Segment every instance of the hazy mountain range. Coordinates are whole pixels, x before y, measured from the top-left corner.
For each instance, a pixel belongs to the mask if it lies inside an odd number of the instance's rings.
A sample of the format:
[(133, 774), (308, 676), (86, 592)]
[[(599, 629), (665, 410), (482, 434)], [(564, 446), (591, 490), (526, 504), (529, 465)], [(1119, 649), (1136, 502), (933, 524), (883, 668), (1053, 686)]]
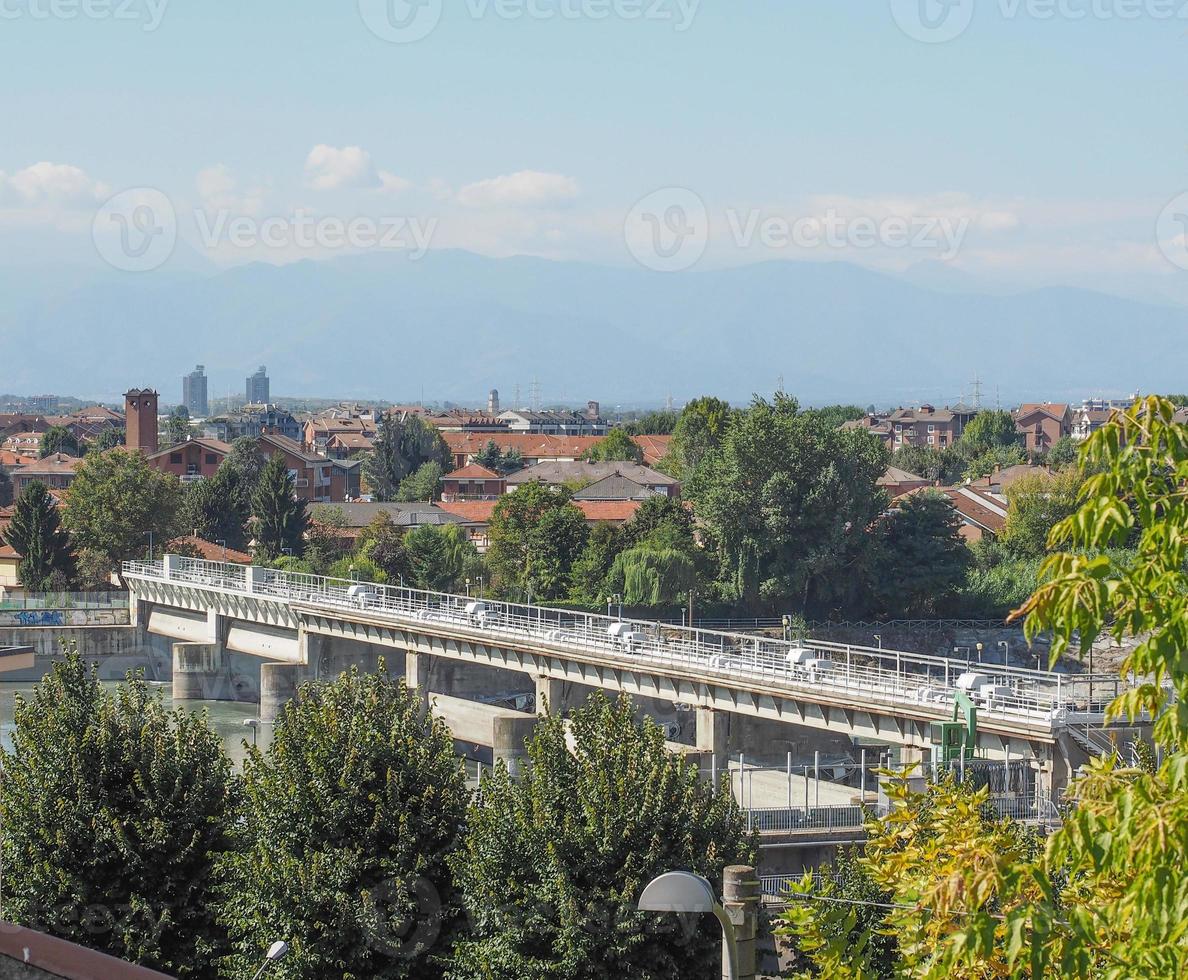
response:
[(218, 272), (184, 252), (165, 269), (147, 276), (115, 275), (80, 264), (0, 266), (0, 390), (69, 393), (110, 399), (130, 385), (155, 385), (169, 402), (180, 395), (180, 376), (198, 362), (207, 365), (212, 397), (242, 391), (242, 377), (266, 363), (277, 395), (448, 399), (478, 403), (489, 387), (499, 387), (507, 404), (517, 383), (525, 395), (534, 376), (546, 401), (659, 402), (670, 392), (678, 402), (708, 391), (738, 400), (783, 386), (804, 400), (893, 404), (968, 398), (975, 373), (984, 383), (984, 400), (1077, 399), (1087, 394), (1188, 388), (1188, 310), (1065, 287), (1009, 294), (942, 269), (921, 268), (896, 278), (846, 263), (778, 262), (667, 275), (636, 269), (527, 258), (492, 259), (460, 251), (434, 251), (417, 262), (391, 254), (366, 254), (278, 267), (258, 263)]

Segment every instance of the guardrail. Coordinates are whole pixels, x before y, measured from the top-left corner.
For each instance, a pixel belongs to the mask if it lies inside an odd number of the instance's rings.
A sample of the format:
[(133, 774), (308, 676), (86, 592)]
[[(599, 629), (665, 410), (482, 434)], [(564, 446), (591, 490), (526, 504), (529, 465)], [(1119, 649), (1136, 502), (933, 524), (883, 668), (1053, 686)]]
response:
[(29, 610), (58, 610), (127, 609), (129, 605), (129, 593), (117, 591), (105, 592), (73, 593), (38, 593), (19, 596), (6, 595), (0, 598), (0, 611)]
[[(848, 695), (865, 704), (925, 706), (947, 712), (959, 677), (972, 670), (987, 676), (993, 684), (992, 693), (979, 704), (979, 716), (1011, 719), (1043, 726), (1062, 723), (1062, 711), (1094, 709), (1083, 689), (1087, 677), (1007, 666), (977, 666), (948, 658), (816, 640), (792, 641), (689, 627), (420, 590), (402, 586), (380, 585), (167, 555), (162, 561), (125, 563), (125, 576), (225, 590), (290, 603), (394, 618), (430, 626), (443, 626), (481, 637), (510, 639), (590, 653), (627, 664), (651, 663), (735, 680), (744, 679), (791, 691)], [(1100, 694), (1111, 683), (1116, 697), (1118, 677), (1097, 678)]]

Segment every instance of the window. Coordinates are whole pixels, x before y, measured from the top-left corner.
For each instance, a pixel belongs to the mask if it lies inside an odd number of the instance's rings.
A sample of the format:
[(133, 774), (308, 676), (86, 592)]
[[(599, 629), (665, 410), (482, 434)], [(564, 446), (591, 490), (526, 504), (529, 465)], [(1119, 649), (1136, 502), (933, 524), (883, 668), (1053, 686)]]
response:
[(206, 453), (205, 456), (205, 463), (208, 465), (213, 465), (217, 464), (218, 460), (216, 455), (212, 453)]
[(170, 464), (179, 464), (183, 462), (183, 458), (182, 453), (178, 452), (179, 453), (170, 453)]
[(927, 441), (929, 445), (933, 444), (935, 438), (932, 434), (927, 437)]
[(931, 433), (935, 432), (935, 425), (931, 423), (928, 426), (927, 430), (930, 434)]

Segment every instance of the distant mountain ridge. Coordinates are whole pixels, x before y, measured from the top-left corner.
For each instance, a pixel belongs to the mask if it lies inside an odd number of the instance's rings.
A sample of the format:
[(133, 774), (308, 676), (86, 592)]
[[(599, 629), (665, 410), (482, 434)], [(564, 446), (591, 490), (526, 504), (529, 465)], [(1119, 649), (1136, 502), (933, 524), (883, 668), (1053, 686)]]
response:
[(20, 274), (1, 275), (0, 332), (7, 342), (0, 387), (110, 397), (131, 384), (154, 384), (170, 399), (193, 364), (206, 364), (213, 397), (240, 390), (244, 375), (266, 363), (276, 393), (343, 397), (428, 398), (477, 402), (491, 386), (506, 392), (539, 378), (545, 400), (600, 401), (683, 400), (708, 391), (739, 401), (783, 386), (807, 402), (904, 403), (958, 399), (976, 374), (1005, 401), (1075, 398), (1088, 393), (1183, 389), (1188, 346), (1188, 309), (1147, 304), (1073, 288), (1050, 288), (1011, 295), (937, 289), (842, 262), (775, 262), (674, 274), (523, 257), (495, 259), (460, 251), (434, 251), (417, 261), (391, 254), (366, 254), (278, 267), (258, 263), (218, 272), (140, 276), (89, 276), (73, 289), (49, 288), (42, 276), (22, 295)]

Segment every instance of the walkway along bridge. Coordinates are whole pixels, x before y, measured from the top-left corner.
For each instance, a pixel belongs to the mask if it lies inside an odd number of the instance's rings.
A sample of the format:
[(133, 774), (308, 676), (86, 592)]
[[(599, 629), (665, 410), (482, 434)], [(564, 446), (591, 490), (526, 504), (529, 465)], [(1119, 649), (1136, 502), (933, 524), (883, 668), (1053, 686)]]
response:
[(160, 561), (126, 563), (122, 572), (130, 588), (132, 622), (174, 640), (175, 695), (201, 697), (225, 650), (261, 657), (261, 715), (269, 721), (305, 678), (326, 676), (325, 664), (345, 666), (346, 649), (362, 644), (384, 650), (394, 668), (402, 661), (407, 683), (435, 703), (459, 739), (481, 741), (510, 762), (517, 756), (536, 716), (452, 696), (458, 692), (429, 693), (429, 667), (438, 660), (518, 672), (534, 678), (537, 705), (561, 709), (566, 684), (665, 700), (696, 712), (696, 742), (692, 747), (719, 766), (726, 762), (726, 719), (731, 716), (761, 719), (899, 747), (901, 762), (926, 761), (933, 750), (931, 725), (952, 720), (955, 698), (977, 674), (977, 753), (984, 759), (1030, 761), (1048, 792), (1058, 790), (1085, 756), (1069, 729), (1101, 724), (1106, 705), (1119, 693), (1119, 678), (982, 665), (885, 649), (807, 640), (792, 641), (417, 590), (368, 584), (167, 555)]

